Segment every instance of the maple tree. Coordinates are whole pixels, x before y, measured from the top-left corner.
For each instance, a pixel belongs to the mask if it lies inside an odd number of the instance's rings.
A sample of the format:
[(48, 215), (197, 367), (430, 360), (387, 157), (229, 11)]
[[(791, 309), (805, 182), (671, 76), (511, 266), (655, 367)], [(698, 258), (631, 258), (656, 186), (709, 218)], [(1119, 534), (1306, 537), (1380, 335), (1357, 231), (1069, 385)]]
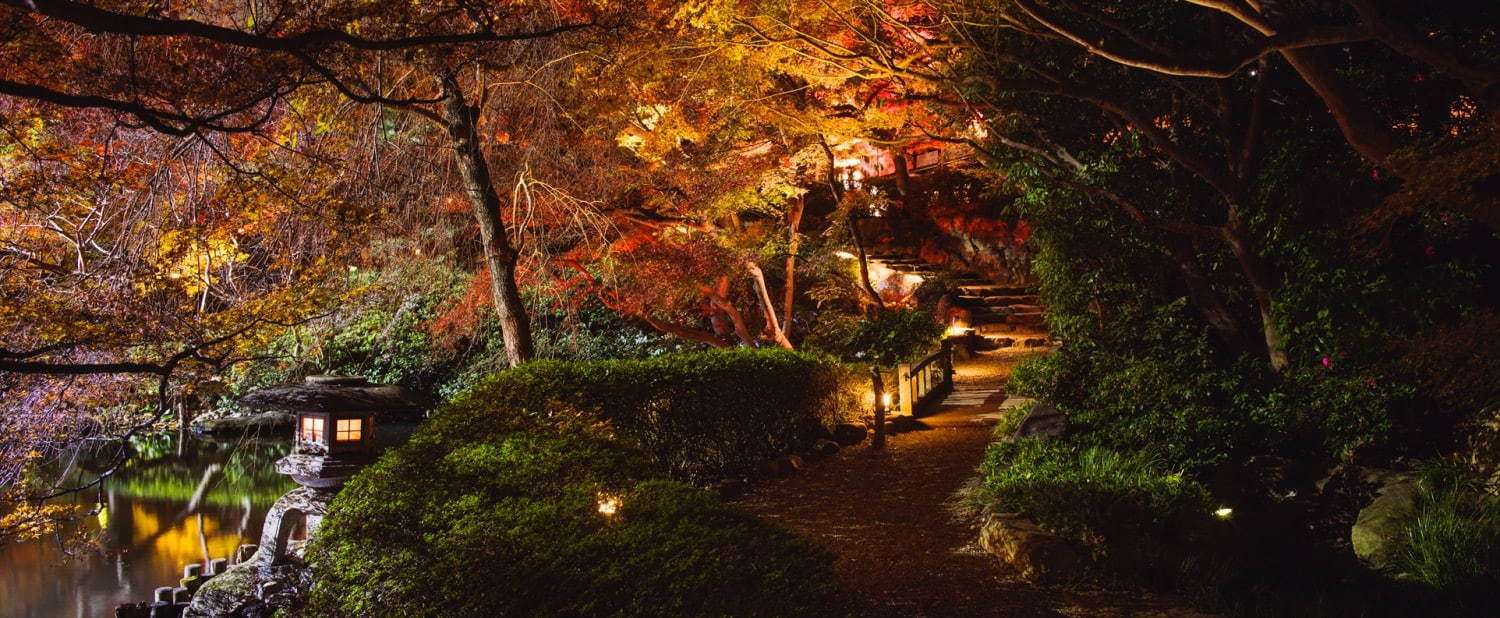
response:
[[(0, 52), (8, 61), (0, 81), (3, 108), (0, 279), (6, 337), (0, 348), (0, 386), (6, 393), (0, 479), (12, 500), (32, 500), (88, 487), (27, 487), (25, 469), (87, 436), (118, 440), (117, 464), (131, 435), (152, 429), (165, 415), (204, 404), (193, 390), (211, 386), (226, 366), (258, 359), (268, 340), (286, 328), (327, 313), (357, 288), (344, 275), (368, 256), (366, 248), (412, 200), (406, 163), (390, 156), (408, 154), (433, 134), (398, 122), (382, 110), (412, 110), (438, 121), (458, 143), (459, 167), (490, 181), (471, 142), (479, 123), (454, 88), (485, 44), (499, 66), (521, 59), (545, 64), (557, 48), (540, 51), (516, 44), (565, 35), (592, 25), (589, 7), (475, 6), (454, 13), (410, 3), (309, 5), (110, 5), (46, 2), (8, 3), (0, 12)], [(505, 259), (503, 214), (480, 198), (475, 209), (489, 232), (484, 248)], [(520, 323), (505, 333), (519, 363), (530, 355), (523, 308)], [(514, 276), (507, 272), (496, 292), (498, 306), (516, 308)], [(416, 67), (429, 79), (402, 81)], [(150, 388), (152, 404), (137, 409)]]
[[(1107, 2), (934, 2), (905, 4), (858, 0), (839, 3), (721, 3), (717, 23), (748, 46), (800, 59), (783, 66), (866, 94), (863, 105), (889, 97), (927, 113), (908, 113), (893, 140), (932, 138), (969, 144), (999, 167), (1023, 163), (1047, 183), (1114, 207), (1162, 240), (1200, 314), (1231, 341), (1250, 338), (1197, 248), (1208, 241), (1228, 249), (1253, 300), (1268, 361), (1276, 368), (1287, 367), (1284, 338), (1272, 315), (1279, 279), (1247, 217), (1265, 161), (1266, 135), (1291, 126), (1308, 126), (1311, 103), (1294, 88), (1306, 85), (1355, 151), (1376, 163), (1387, 164), (1394, 147), (1367, 144), (1390, 134), (1391, 117), (1376, 120), (1351, 100), (1351, 88), (1329, 74), (1322, 47), (1359, 41), (1380, 41), (1396, 52), (1457, 76), (1463, 88), (1384, 89), (1387, 110), (1432, 99), (1463, 102), (1486, 97), (1492, 82), (1476, 57), (1437, 51), (1438, 41), (1416, 41), (1394, 29), (1393, 19), (1367, 2), (1347, 2), (1358, 15), (1354, 25), (1339, 22), (1345, 15), (1218, 2), (1121, 5)], [(1415, 128), (1447, 130), (1453, 118), (1424, 116)], [(1238, 33), (1214, 16), (1224, 12), (1254, 28)], [(1201, 45), (1190, 52), (1180, 40), (1183, 32), (1203, 32)], [(1387, 60), (1382, 50), (1361, 51), (1367, 63)], [(1133, 160), (1165, 163), (1173, 173), (1135, 164)], [(1483, 206), (1467, 210), (1481, 220), (1488, 218)], [(1271, 61), (1275, 56), (1289, 62), (1290, 71)], [(1266, 19), (1284, 24), (1268, 30)], [(1280, 109), (1291, 98), (1297, 105)]]

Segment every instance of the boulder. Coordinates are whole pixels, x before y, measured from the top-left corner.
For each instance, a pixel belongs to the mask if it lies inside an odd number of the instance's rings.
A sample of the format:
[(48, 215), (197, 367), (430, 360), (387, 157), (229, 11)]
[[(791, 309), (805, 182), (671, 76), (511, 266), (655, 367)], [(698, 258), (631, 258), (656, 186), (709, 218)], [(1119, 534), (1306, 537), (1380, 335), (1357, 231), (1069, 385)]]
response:
[(794, 472), (804, 467), (804, 459), (797, 455), (785, 455), (765, 462), (759, 466), (760, 475), (768, 477), (780, 476)]
[(1079, 579), (1084, 573), (1089, 563), (1082, 553), (1062, 538), (1045, 531), (1033, 523), (1014, 515), (990, 515), (981, 528), (979, 543), (986, 550), (1017, 571), (1021, 578), (1031, 583), (1045, 583)]
[(1030, 437), (1049, 437), (1058, 438), (1065, 437), (1068, 432), (1068, 419), (1066, 415), (1049, 404), (1039, 403), (1032, 407), (1026, 418), (1022, 420), (1013, 437), (1016, 439)]
[(794, 472), (803, 469), (805, 465), (804, 459), (797, 455), (785, 455), (777, 460), (777, 468), (784, 473)]
[(813, 443), (810, 450), (820, 456), (829, 456), (838, 452), (841, 448), (838, 442), (830, 439), (819, 439)]
[(1419, 493), (1414, 477), (1409, 474), (1395, 474), (1386, 478), (1370, 504), (1359, 511), (1356, 521), (1351, 530), (1351, 544), (1357, 556), (1375, 568), (1383, 568), (1391, 564), (1405, 524), (1416, 511)]
[(834, 427), (833, 432), (833, 440), (837, 442), (840, 446), (850, 446), (862, 442), (868, 434), (869, 430), (863, 423), (843, 423)]

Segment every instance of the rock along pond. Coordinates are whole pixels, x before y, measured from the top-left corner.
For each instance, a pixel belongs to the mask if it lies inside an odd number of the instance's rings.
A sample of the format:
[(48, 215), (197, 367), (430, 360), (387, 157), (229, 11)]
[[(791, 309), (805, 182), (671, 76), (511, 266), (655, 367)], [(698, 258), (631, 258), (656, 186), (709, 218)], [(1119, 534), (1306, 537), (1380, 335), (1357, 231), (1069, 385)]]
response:
[[(234, 439), (188, 437), (185, 441), (174, 435), (136, 437), (131, 443), (131, 456), (104, 485), (102, 492), (91, 489), (62, 499), (85, 507), (102, 501), (100, 514), (80, 521), (61, 532), (30, 541), (0, 545), (0, 616), (11, 618), (110, 617), (118, 603), (149, 601), (155, 587), (177, 585), (184, 565), (230, 556), (239, 545), (258, 542), (263, 515), (281, 494), (297, 486), (288, 478), (274, 473), (273, 463), (290, 451), (290, 429), (274, 432), (278, 439), (250, 436)], [(49, 479), (92, 480), (115, 452), (115, 444), (87, 445), (60, 458)], [(415, 425), (385, 425), (377, 428), (377, 441), (383, 445), (397, 444), (409, 436)]]

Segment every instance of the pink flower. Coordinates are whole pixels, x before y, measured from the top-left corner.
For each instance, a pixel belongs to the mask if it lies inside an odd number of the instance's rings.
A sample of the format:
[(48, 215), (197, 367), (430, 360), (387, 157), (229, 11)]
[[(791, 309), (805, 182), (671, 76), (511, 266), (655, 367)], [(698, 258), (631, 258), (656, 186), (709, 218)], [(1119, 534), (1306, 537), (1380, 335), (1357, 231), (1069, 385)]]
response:
[(1321, 360), (1322, 365), (1326, 367), (1332, 366), (1331, 365), (1331, 359), (1328, 357), (1323, 357)]
[(1433, 246), (1427, 246), (1424, 250), (1424, 254), (1428, 257), (1434, 257), (1436, 252), (1435, 247)]

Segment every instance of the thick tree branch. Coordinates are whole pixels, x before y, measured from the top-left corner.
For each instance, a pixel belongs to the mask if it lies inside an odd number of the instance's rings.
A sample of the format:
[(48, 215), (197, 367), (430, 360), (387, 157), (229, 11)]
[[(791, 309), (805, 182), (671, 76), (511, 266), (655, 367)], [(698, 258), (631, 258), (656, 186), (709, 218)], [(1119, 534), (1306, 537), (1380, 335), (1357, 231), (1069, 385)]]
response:
[(246, 48), (282, 52), (296, 52), (339, 45), (370, 51), (387, 51), (456, 44), (521, 41), (548, 37), (595, 26), (591, 23), (564, 24), (540, 30), (505, 33), (486, 31), (380, 39), (363, 38), (335, 29), (318, 29), (285, 36), (266, 36), (191, 20), (151, 17), (106, 10), (80, 3), (63, 0), (0, 0), (0, 4), (34, 12), (80, 26), (89, 31), (144, 36), (189, 36)]

